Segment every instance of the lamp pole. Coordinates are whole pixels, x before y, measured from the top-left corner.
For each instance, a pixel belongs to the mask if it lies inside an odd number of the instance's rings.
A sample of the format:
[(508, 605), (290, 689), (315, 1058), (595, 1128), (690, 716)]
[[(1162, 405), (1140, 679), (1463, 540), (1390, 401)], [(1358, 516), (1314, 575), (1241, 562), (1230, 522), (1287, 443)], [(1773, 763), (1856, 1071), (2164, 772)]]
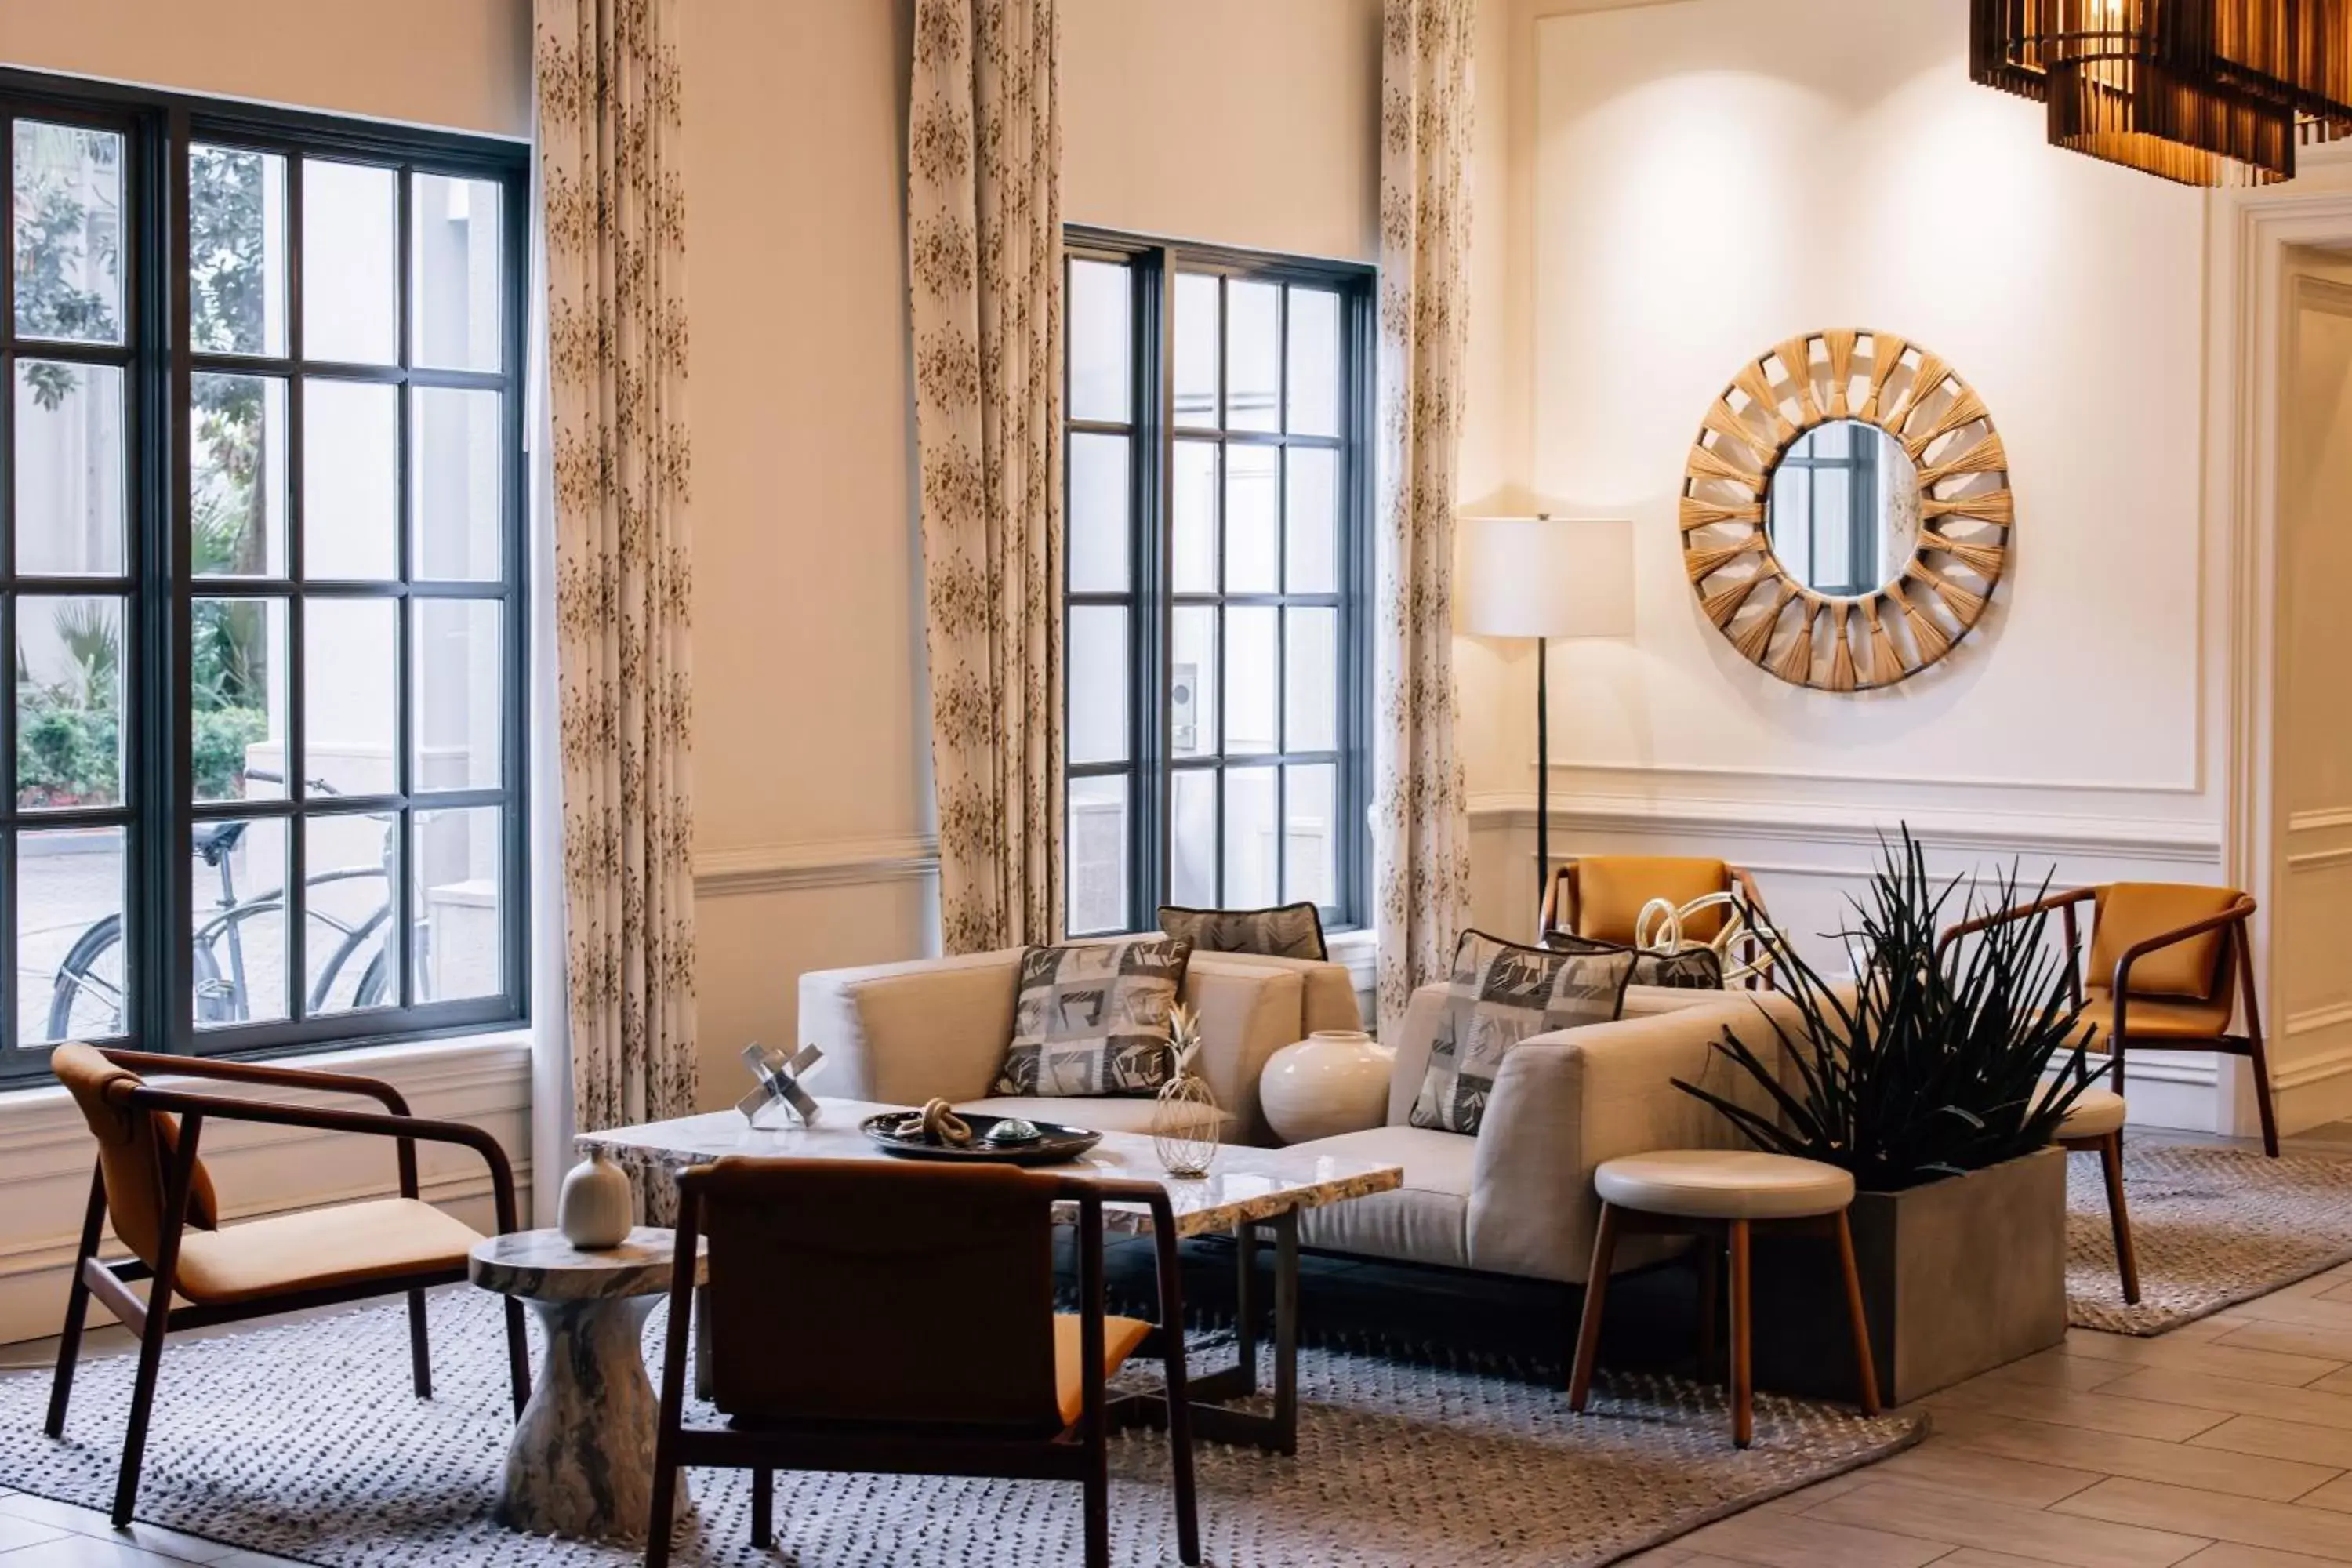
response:
[(1538, 805), (1536, 828), (1538, 882), (1536, 939), (1540, 943), (1545, 936), (1543, 915), (1544, 901), (1549, 890), (1550, 870), (1548, 798), (1549, 771), (1548, 637), (1539, 635), (1536, 639), (1538, 650), (1538, 672), (1537, 688), (1538, 753)]

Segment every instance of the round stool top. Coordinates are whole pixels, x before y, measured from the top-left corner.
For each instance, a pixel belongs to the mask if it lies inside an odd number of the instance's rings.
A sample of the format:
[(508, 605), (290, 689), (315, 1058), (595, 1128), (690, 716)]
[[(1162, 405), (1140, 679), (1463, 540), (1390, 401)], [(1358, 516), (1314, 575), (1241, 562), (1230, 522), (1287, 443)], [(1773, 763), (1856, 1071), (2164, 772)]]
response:
[[(520, 1231), (485, 1238), (470, 1251), (469, 1277), (476, 1285), (494, 1292), (536, 1300), (562, 1301), (623, 1298), (661, 1294), (672, 1287), (676, 1234), (668, 1228), (639, 1226), (614, 1248), (589, 1252), (575, 1247), (558, 1230), (551, 1228)], [(697, 1284), (707, 1278), (707, 1242), (698, 1241)]]
[[(2106, 1137), (2124, 1129), (2127, 1111), (2126, 1097), (2109, 1089), (2093, 1087), (2084, 1089), (2072, 1103), (2055, 1135), (2061, 1140), (2071, 1140)], [(2048, 1080), (2050, 1095), (2062, 1091), (2058, 1080)]]
[(1608, 1160), (1598, 1167), (1594, 1180), (1599, 1197), (1612, 1205), (1653, 1214), (1732, 1220), (1794, 1218), (1838, 1213), (1849, 1205), (1855, 1191), (1852, 1175), (1842, 1169), (1809, 1160), (1750, 1151), (1666, 1151)]

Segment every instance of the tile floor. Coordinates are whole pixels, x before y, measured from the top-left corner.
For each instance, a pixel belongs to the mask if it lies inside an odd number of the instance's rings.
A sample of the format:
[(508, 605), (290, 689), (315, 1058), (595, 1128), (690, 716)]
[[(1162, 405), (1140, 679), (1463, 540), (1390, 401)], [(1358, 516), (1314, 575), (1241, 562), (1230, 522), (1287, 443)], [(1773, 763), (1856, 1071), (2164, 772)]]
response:
[[(2064, 1345), (1928, 1398), (1936, 1431), (1921, 1445), (1882, 1463), (1790, 1495), (1633, 1559), (1637, 1568), (2318, 1568), (2352, 1563), (2352, 1264), (2153, 1340), (2074, 1331)], [(216, 1568), (266, 1568), (279, 1562), (142, 1524), (114, 1533), (100, 1514), (0, 1489), (0, 1568), (165, 1568), (196, 1562)], [(1372, 1266), (1336, 1263), (1302, 1281), (1310, 1322), (1319, 1296), (1334, 1305), (1373, 1292)], [(2352, 1123), (2289, 1141), (2290, 1149), (2352, 1156)], [(1550, 1334), (1565, 1302), (1538, 1296), (1515, 1309)], [(0, 1371), (41, 1366), (45, 1346), (0, 1348)], [(1427, 1307), (1441, 1312), (1473, 1283), (1438, 1279)], [(114, 1334), (94, 1334), (95, 1354), (122, 1349)], [(1396, 1283), (1384, 1281), (1377, 1291), (1392, 1307)]]

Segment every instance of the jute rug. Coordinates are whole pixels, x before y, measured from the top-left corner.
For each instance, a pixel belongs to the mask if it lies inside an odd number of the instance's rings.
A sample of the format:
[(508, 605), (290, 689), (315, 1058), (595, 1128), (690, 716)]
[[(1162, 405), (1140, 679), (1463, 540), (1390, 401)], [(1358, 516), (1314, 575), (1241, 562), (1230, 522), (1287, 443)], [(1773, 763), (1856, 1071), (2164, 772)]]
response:
[[(1907, 1415), (1864, 1420), (1831, 1407), (1759, 1394), (1756, 1446), (1734, 1450), (1719, 1391), (1661, 1377), (1627, 1377), (1604, 1385), (1591, 1415), (1569, 1415), (1556, 1380), (1502, 1368), (1312, 1349), (1301, 1352), (1302, 1416), (1296, 1459), (1204, 1444), (1197, 1449), (1202, 1543), (1212, 1564), (1557, 1567), (1602, 1564), (1790, 1490), (1885, 1457), (1919, 1438), (1925, 1422)], [(466, 1289), (434, 1300), (436, 1400), (419, 1403), (408, 1390), (404, 1316), (396, 1303), (327, 1320), (167, 1347), (139, 1516), (175, 1530), (324, 1565), (499, 1564), (503, 1568), (614, 1568), (641, 1560), (635, 1549), (514, 1536), (488, 1521), (508, 1431), (497, 1301)], [(700, 1532), (681, 1539), (680, 1561), (768, 1568), (904, 1568), (1076, 1563), (1081, 1557), (1080, 1491), (1071, 1483), (780, 1474), (776, 1513), (781, 1557), (748, 1549), (748, 1477), (694, 1471)], [(127, 1355), (84, 1365), (64, 1441), (41, 1436), (46, 1375), (0, 1378), (0, 1472), (13, 1488), (100, 1509), (110, 1500), (132, 1367)], [(1114, 1560), (1123, 1565), (1176, 1561), (1164, 1440), (1135, 1432), (1113, 1446)], [(646, 1345), (661, 1343), (657, 1310)]]
[(2320, 1272), (2352, 1258), (2352, 1163), (2289, 1155), (2274, 1160), (2244, 1149), (2137, 1143), (2126, 1134), (2126, 1200), (2139, 1269), (2142, 1300), (2127, 1307), (2123, 1301), (2100, 1167), (2090, 1154), (2070, 1156), (2068, 1287), (2071, 1321), (2077, 1326), (2122, 1334), (2152, 1336)]

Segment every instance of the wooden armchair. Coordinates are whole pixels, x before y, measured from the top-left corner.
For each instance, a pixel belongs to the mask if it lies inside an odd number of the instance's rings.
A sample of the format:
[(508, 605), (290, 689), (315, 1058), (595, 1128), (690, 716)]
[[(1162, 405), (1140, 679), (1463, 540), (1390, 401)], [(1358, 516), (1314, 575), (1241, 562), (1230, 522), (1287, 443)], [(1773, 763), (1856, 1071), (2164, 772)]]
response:
[[(1626, 856), (1591, 856), (1570, 860), (1554, 869), (1540, 907), (1538, 940), (1557, 932), (1625, 945), (1634, 945), (1640, 911), (1651, 899), (1663, 898), (1680, 908), (1710, 894), (1732, 894), (1751, 911), (1751, 926), (1769, 924), (1765, 907), (1750, 873), (1720, 860), (1702, 858)], [(1696, 912), (1683, 927), (1684, 937), (1692, 942), (1713, 942), (1723, 930), (1724, 909), (1719, 905)], [(1753, 963), (1760, 946), (1752, 931), (1739, 942), (1741, 962)], [(1771, 984), (1769, 969), (1761, 976), (1763, 985)]]
[[(140, 1337), (140, 1354), (111, 1518), (118, 1528), (131, 1523), (163, 1342), (169, 1331), (404, 1292), (408, 1296), (414, 1380), (419, 1398), (432, 1393), (425, 1289), (467, 1279), (467, 1257), (481, 1235), (418, 1199), (416, 1142), (450, 1143), (476, 1150), (489, 1166), (497, 1222), (502, 1233), (518, 1227), (510, 1164), (494, 1137), (470, 1125), (415, 1118), (393, 1086), (358, 1076), (66, 1045), (53, 1052), (51, 1068), (76, 1100), (100, 1147), (73, 1277), (45, 1430), (62, 1436), (87, 1307), (93, 1295)], [(229, 1120), (397, 1139), (398, 1197), (287, 1214), (225, 1226), (198, 1146), (206, 1120)], [(157, 1088), (139, 1076), (142, 1069), (182, 1077), (362, 1095), (384, 1104), (386, 1114), (365, 1113)], [(508, 1336), (513, 1400), (518, 1414), (528, 1397), (529, 1368), (520, 1302), (508, 1301)], [(109, 1216), (131, 1258), (108, 1263), (98, 1256)], [(128, 1287), (142, 1279), (152, 1280), (144, 1301)]]
[[(725, 1428), (683, 1427), (695, 1268), (677, 1268), (666, 1349), (646, 1564), (667, 1565), (680, 1467), (751, 1468), (754, 1548), (772, 1544), (774, 1469), (1079, 1480), (1085, 1490), (1085, 1563), (1108, 1564), (1107, 1376), (1139, 1347), (1155, 1325), (1104, 1313), (1103, 1204), (1149, 1205), (1155, 1231), (1160, 1326), (1181, 1560), (1200, 1563), (1173, 1212), (1159, 1183), (1078, 1178), (1015, 1169), (730, 1157), (679, 1174), (678, 1258), (693, 1259), (699, 1237), (709, 1238), (706, 1313), (711, 1400), (730, 1421)], [(1055, 1203), (1076, 1204), (1081, 1310), (1055, 1315), (1052, 1226)]]
[[(2257, 907), (2252, 897), (2233, 889), (2202, 885), (2119, 883), (2072, 889), (1956, 925), (1939, 938), (1939, 954), (1962, 937), (1999, 923), (2055, 911), (2061, 917), (2074, 1000), (2095, 1032), (2090, 1047), (2105, 1055), (2114, 1090), (2124, 1091), (2126, 1050), (2197, 1050), (2244, 1057), (2251, 1062), (2264, 1152), (2274, 1158), (2279, 1152), (2273, 1089), (2252, 971), (2249, 922)], [(2078, 908), (2086, 901), (2094, 906), (2087, 981), (2082, 972)], [(2231, 1024), (2242, 1007), (2245, 1033), (2233, 1033)]]

